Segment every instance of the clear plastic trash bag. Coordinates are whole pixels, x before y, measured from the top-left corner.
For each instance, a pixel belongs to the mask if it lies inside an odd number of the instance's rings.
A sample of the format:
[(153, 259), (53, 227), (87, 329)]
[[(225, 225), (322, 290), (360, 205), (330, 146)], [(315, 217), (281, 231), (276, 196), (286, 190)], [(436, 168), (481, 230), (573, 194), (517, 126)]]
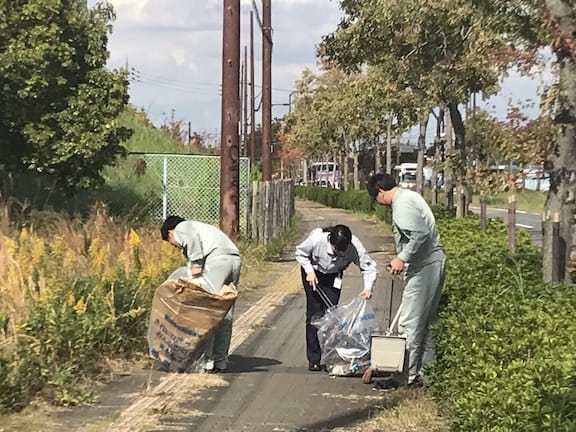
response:
[(312, 320), (311, 324), (318, 329), (318, 338), (322, 353), (321, 362), (326, 365), (327, 370), (331, 375), (346, 376), (362, 374), (370, 364), (370, 356), (371, 334), (380, 330), (379, 329), (373, 309), (368, 301), (358, 296), (348, 303), (329, 308), (324, 315)]

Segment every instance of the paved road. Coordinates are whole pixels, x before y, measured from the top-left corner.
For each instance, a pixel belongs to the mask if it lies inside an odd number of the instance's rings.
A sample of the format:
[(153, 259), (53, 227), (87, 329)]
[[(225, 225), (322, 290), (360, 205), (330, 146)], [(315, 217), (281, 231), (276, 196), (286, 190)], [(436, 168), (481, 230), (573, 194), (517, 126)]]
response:
[[(516, 213), (516, 226), (529, 232), (532, 237), (534, 242), (539, 246), (542, 246), (541, 216), (539, 213), (533, 213), (517, 210)], [(506, 223), (508, 223), (508, 213), (507, 209), (487, 208), (487, 218), (500, 218)], [(481, 208), (477, 207), (469, 207), (473, 212), (479, 214)]]
[[(198, 414), (178, 423), (183, 430), (202, 432), (243, 431), (259, 432), (278, 431), (330, 431), (337, 427), (349, 426), (368, 418), (375, 407), (381, 403), (382, 397), (369, 386), (362, 383), (360, 378), (331, 378), (327, 373), (308, 373), (304, 342), (305, 300), (302, 289), (298, 289), (295, 293), (288, 295), (265, 323), (234, 351), (230, 364), (230, 371), (223, 376), (230, 386), (210, 389), (203, 393), (201, 400), (186, 403), (184, 409)], [(360, 220), (358, 216), (304, 201), (298, 201), (297, 208), (302, 218), (302, 236), (312, 228), (339, 223), (348, 224), (370, 251), (390, 251), (392, 239), (384, 235), (372, 222)], [(399, 301), (398, 290), (392, 292), (390, 279), (380, 278), (375, 289), (376, 294), (372, 303), (383, 326), (389, 322), (389, 312), (385, 312), (384, 305), (391, 301), (396, 305)], [(361, 292), (361, 274), (351, 267), (345, 274), (341, 301), (346, 301)], [(374, 253), (373, 257), (382, 268), (389, 259), (386, 253)]]

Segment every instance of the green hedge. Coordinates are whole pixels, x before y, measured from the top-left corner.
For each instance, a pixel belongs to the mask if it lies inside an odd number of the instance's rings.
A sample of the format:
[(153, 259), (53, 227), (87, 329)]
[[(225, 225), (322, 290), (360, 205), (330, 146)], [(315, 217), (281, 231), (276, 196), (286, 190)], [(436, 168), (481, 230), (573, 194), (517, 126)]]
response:
[[(478, 217), (455, 219), (443, 207), (436, 207), (435, 212), (444, 248), (448, 257), (448, 271), (439, 321), (434, 331), (439, 358), (430, 372), (432, 394), (446, 410), (454, 431), (477, 432), (481, 431), (514, 432), (576, 431), (576, 291), (573, 284), (544, 284), (541, 279), (541, 255), (526, 232), (518, 232), (516, 254), (510, 254), (507, 249), (507, 229), (503, 222), (491, 221), (486, 230), (480, 230)], [(373, 212), (363, 201), (355, 202), (355, 197), (367, 196), (365, 191), (341, 192), (323, 188), (303, 188), (298, 191), (299, 196), (350, 210)]]
[(485, 232), (478, 229), (479, 223), (476, 216), (464, 219), (440, 219), (439, 226), (444, 247), (449, 259), (444, 303), (435, 333), (439, 359), (432, 371), (432, 390), (449, 410), (454, 431), (575, 431), (576, 427), (576, 293), (572, 284), (544, 284), (541, 279), (541, 254), (533, 245), (528, 234), (522, 231), (517, 234), (517, 254), (512, 255), (507, 250), (507, 229), (503, 222), (491, 221)]
[(310, 186), (296, 186), (296, 196), (326, 205), (330, 207), (340, 208), (357, 212), (376, 215), (381, 220), (389, 224), (391, 223), (391, 211), (386, 207), (380, 205), (374, 204), (368, 194), (365, 190), (353, 190), (343, 191), (326, 187)]

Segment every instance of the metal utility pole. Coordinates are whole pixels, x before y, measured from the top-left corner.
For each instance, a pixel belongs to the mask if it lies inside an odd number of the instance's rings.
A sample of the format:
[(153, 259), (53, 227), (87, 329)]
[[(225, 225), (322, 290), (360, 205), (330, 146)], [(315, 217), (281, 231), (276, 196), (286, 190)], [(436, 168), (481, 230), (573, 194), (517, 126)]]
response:
[(237, 237), (239, 229), (239, 138), (238, 134), (239, 116), (239, 75), (240, 53), (240, 0), (224, 0), (223, 15), (223, 43), (222, 66), (222, 92), (221, 115), (221, 139), (220, 152), (221, 156), (220, 187), (220, 229), (233, 239)]
[(263, 41), (262, 72), (262, 178), (265, 182), (271, 180), (271, 172), (272, 168), (271, 159), (271, 151), (272, 135), (271, 124), (272, 116), (271, 110), (272, 106), (271, 99), (271, 73), (272, 51), (271, 14), (271, 0), (263, 0), (262, 4), (263, 22), (262, 37)]
[[(244, 83), (246, 79), (247, 68), (246, 63), (242, 61), (240, 68), (240, 87), (239, 110), (240, 108), (239, 120), (243, 119), (243, 101), (246, 96), (244, 90)], [(239, 144), (240, 148), (239, 150), (240, 154), (242, 154), (246, 139), (246, 131), (244, 128), (244, 124), (245, 123), (241, 122), (239, 128)]]
[(188, 125), (187, 142), (188, 146), (192, 145), (191, 144), (191, 123), (189, 120)]
[(255, 144), (255, 127), (256, 123), (255, 114), (255, 82), (254, 59), (254, 21), (253, 10), (250, 13), (250, 94), (250, 109), (251, 113), (250, 122), (250, 149), (249, 153), (251, 164), (254, 164), (256, 159)]
[(243, 107), (243, 137), (242, 156), (246, 156), (247, 152), (248, 140), (247, 138), (248, 134), (248, 71), (248, 67), (247, 46), (244, 46), (244, 68)]

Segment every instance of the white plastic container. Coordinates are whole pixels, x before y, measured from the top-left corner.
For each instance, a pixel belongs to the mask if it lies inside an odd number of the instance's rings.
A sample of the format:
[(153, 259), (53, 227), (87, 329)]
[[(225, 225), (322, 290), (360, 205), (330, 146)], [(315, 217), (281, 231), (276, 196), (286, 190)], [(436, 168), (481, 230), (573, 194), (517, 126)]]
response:
[(371, 368), (375, 371), (379, 371), (393, 373), (400, 373), (403, 371), (406, 349), (406, 339), (402, 336), (394, 336), (383, 333), (373, 333), (371, 336)]

